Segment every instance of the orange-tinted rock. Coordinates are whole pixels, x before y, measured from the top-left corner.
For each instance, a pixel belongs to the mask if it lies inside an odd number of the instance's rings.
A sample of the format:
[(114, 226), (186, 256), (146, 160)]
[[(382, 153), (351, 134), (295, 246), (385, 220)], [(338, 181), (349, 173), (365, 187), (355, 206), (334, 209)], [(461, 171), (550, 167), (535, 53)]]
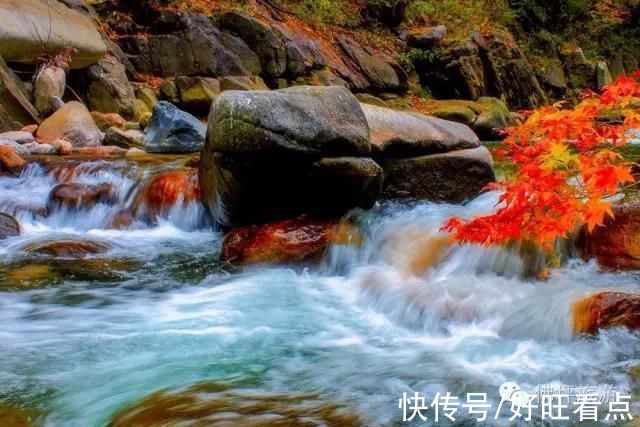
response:
[(436, 267), (451, 251), (452, 243), (450, 236), (444, 236), (432, 230), (426, 230), (420, 227), (409, 227), (391, 237), (383, 250), (383, 256), (386, 261), (395, 268), (407, 275), (423, 276), (431, 269)]
[(73, 147), (71, 143), (65, 140), (59, 139), (52, 142), (51, 143), (52, 146), (57, 149), (58, 154), (63, 155), (68, 155), (72, 154), (73, 151)]
[(135, 219), (134, 215), (129, 211), (125, 210), (117, 213), (112, 217), (110, 219), (106, 227), (108, 229), (114, 229), (119, 230), (124, 229), (128, 227), (134, 223)]
[(102, 134), (96, 125), (90, 113), (82, 103), (76, 101), (72, 101), (67, 103), (48, 118), (42, 122), (36, 133), (36, 137), (39, 141), (48, 142), (54, 141), (58, 139), (64, 139), (72, 143), (74, 147), (94, 147), (100, 145), (102, 138)]
[(123, 157), (127, 154), (127, 150), (120, 147), (114, 146), (100, 146), (98, 147), (86, 147), (74, 149), (74, 153), (80, 156), (99, 157)]
[(20, 174), (26, 163), (26, 161), (20, 155), (15, 148), (10, 145), (0, 145), (0, 169), (6, 172), (16, 174)]
[(28, 132), (32, 134), (35, 134), (38, 128), (38, 125), (36, 124), (31, 124), (33, 125), (24, 126), (21, 130), (21, 131), (26, 132)]
[(64, 183), (56, 185), (51, 191), (47, 203), (47, 209), (51, 212), (52, 210), (64, 208), (74, 210), (89, 209), (100, 203), (111, 204), (117, 202), (117, 196), (114, 187), (110, 184), (106, 183), (95, 185), (86, 185), (75, 183)]
[(220, 260), (237, 265), (259, 263), (280, 263), (310, 261), (316, 261), (321, 258), (331, 241), (333, 234), (332, 230), (337, 221), (327, 220), (315, 220), (302, 216), (297, 218), (258, 226), (251, 226), (234, 229), (226, 235), (223, 243)]
[(143, 187), (138, 195), (134, 204), (134, 211), (137, 216), (141, 216), (147, 220), (152, 221), (157, 217), (166, 215), (171, 208), (179, 204), (186, 205), (200, 199), (200, 188), (197, 171), (192, 169), (188, 170), (183, 170), (164, 172), (152, 177), (150, 181)]
[(123, 117), (118, 114), (114, 113), (104, 113), (97, 111), (92, 111), (91, 115), (96, 124), (100, 130), (105, 131), (111, 127), (115, 127), (124, 130), (127, 126), (127, 121)]
[(5, 213), (0, 213), (0, 240), (6, 238), (20, 235), (20, 226), (17, 220), (12, 216)]
[(63, 240), (40, 242), (34, 242), (23, 247), (24, 252), (34, 253), (62, 258), (72, 258), (81, 259), (91, 255), (104, 253), (109, 250), (110, 246), (105, 243), (96, 241), (84, 240), (67, 239)]
[(615, 217), (607, 219), (604, 227), (598, 227), (591, 233), (583, 230), (577, 244), (582, 248), (582, 253), (585, 258), (595, 257), (602, 266), (611, 268), (626, 269), (640, 269), (640, 200), (623, 204), (615, 205), (613, 209)]
[(577, 302), (573, 308), (573, 330), (575, 334), (587, 333), (588, 334), (593, 334), (602, 329), (619, 326), (625, 326), (632, 330), (640, 328), (640, 294), (635, 294), (612, 292), (603, 292), (585, 298)]

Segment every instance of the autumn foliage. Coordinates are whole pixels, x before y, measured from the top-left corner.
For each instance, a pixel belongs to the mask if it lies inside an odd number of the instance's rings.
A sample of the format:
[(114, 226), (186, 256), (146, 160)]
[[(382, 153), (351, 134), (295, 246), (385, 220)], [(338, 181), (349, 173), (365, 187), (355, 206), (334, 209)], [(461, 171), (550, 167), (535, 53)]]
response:
[(444, 224), (443, 229), (452, 233), (459, 242), (496, 245), (516, 242), (533, 242), (546, 249), (551, 249), (556, 238), (566, 237), (580, 226), (585, 225), (589, 231), (603, 224), (606, 216), (613, 216), (611, 198), (634, 184), (632, 165), (619, 154), (619, 148), (628, 142), (640, 125), (640, 115), (637, 108), (640, 94), (640, 72), (632, 77), (622, 77), (604, 89), (600, 96), (590, 91), (583, 94), (582, 101), (574, 108), (564, 108), (562, 103), (545, 107), (530, 113), (523, 124), (507, 129), (504, 148), (497, 153), (515, 165), (515, 173), (508, 180), (491, 184), (489, 188), (503, 192), (493, 213), (468, 220), (453, 217)]

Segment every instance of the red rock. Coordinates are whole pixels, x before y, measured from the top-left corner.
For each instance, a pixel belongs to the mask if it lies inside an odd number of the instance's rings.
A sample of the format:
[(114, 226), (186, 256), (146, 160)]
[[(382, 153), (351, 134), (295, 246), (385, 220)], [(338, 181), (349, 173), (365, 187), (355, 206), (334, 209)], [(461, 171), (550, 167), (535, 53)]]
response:
[(101, 146), (97, 147), (88, 147), (78, 148), (73, 150), (74, 154), (81, 156), (98, 157), (123, 157), (127, 154), (127, 150), (120, 147), (114, 146)]
[(65, 240), (42, 242), (36, 242), (25, 246), (23, 250), (30, 253), (35, 253), (62, 258), (72, 258), (81, 259), (91, 255), (100, 254), (108, 251), (110, 247), (108, 244), (101, 242), (86, 240), (65, 239)]
[(619, 326), (625, 326), (632, 330), (640, 329), (640, 294), (635, 294), (612, 292), (603, 292), (585, 298), (577, 302), (573, 308), (573, 328), (574, 334), (580, 334), (582, 333), (593, 334), (602, 329)]
[(5, 213), (0, 213), (0, 240), (20, 235), (20, 226), (17, 220), (12, 216)]
[(595, 257), (601, 266), (618, 269), (640, 269), (640, 200), (613, 206), (614, 216), (606, 220), (604, 227), (598, 227), (591, 233), (583, 230), (578, 241), (578, 245), (582, 250), (583, 258), (591, 258)]
[(134, 211), (137, 216), (142, 216), (145, 220), (152, 221), (159, 217), (167, 214), (171, 208), (179, 203), (186, 205), (200, 199), (200, 189), (198, 177), (196, 170), (189, 169), (184, 170), (164, 172), (155, 176), (145, 185), (136, 198), (134, 205)]
[(235, 229), (228, 233), (224, 240), (220, 257), (222, 261), (238, 265), (258, 263), (283, 263), (309, 261), (318, 261), (322, 256), (329, 245), (333, 235), (332, 230), (338, 221), (326, 220), (315, 220), (302, 216), (294, 219), (256, 226), (243, 227)]
[(9, 145), (0, 145), (0, 167), (3, 171), (15, 174), (20, 174), (26, 163), (26, 162), (18, 153), (16, 149)]
[(117, 196), (114, 187), (110, 184), (86, 185), (75, 183), (64, 183), (56, 185), (51, 191), (47, 203), (47, 208), (49, 212), (58, 209), (65, 208), (74, 210), (89, 209), (99, 203), (111, 204), (117, 202)]

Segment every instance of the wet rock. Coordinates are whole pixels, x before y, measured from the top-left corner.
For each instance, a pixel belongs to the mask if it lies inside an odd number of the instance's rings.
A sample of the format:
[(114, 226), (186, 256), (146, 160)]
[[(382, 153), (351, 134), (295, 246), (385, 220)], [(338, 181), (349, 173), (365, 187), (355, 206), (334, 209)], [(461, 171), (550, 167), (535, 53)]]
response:
[(206, 115), (209, 111), (213, 102), (221, 90), (219, 81), (213, 78), (199, 77), (179, 77), (174, 81), (178, 92), (179, 102), (179, 106), (187, 111), (198, 114)]
[(5, 213), (0, 212), (0, 240), (20, 235), (21, 231), (19, 222), (12, 216)]
[(57, 154), (58, 150), (51, 144), (44, 143), (32, 142), (33, 143), (24, 144), (23, 147), (27, 149), (31, 155), (44, 155)]
[(439, 45), (446, 35), (447, 31), (446, 27), (443, 25), (438, 25), (416, 33), (409, 34), (407, 38), (407, 45), (410, 47), (426, 49)]
[(386, 157), (407, 157), (438, 153), (470, 148), (475, 148), (479, 146), (479, 140), (470, 128), (461, 124), (423, 115), (417, 113), (401, 112), (385, 108), (370, 105), (362, 104), (362, 108), (366, 117), (370, 130), (372, 146)]
[[(27, 144), (20, 144), (12, 140), (0, 138), (0, 146), (8, 146), (13, 148), (17, 153), (18, 154), (23, 157), (26, 157), (30, 155), (30, 153), (27, 147), (26, 148)], [(28, 144), (35, 143), (36, 143), (35, 140), (31, 142)]]
[[(19, 290), (36, 289), (57, 284), (62, 280), (52, 266), (44, 264), (28, 264), (9, 268), (9, 270), (5, 276), (0, 282), (0, 289), (4, 291), (11, 290)], [(0, 415), (0, 422), (3, 420)]]
[(302, 216), (294, 219), (257, 226), (252, 226), (234, 229), (225, 236), (222, 247), (220, 260), (236, 265), (242, 265), (264, 263), (277, 263), (316, 262), (321, 259), (331, 240), (331, 230), (338, 222), (331, 220), (315, 220)]
[(186, 206), (200, 200), (200, 186), (197, 171), (193, 169), (185, 170), (164, 172), (156, 175), (143, 185), (141, 189), (134, 199), (133, 208), (133, 213), (135, 218), (140, 218), (148, 222), (154, 222), (160, 217), (166, 217), (172, 208), (180, 206)]
[(276, 31), (276, 30), (246, 14), (237, 12), (228, 12), (221, 16), (220, 21), (220, 25), (223, 30), (229, 31), (240, 37), (257, 55), (260, 60), (261, 67), (263, 72), (271, 76), (275, 77), (283, 75), (287, 68), (287, 52), (285, 44)]
[(34, 427), (42, 424), (44, 414), (39, 410), (27, 408), (22, 408), (6, 404), (0, 404), (0, 425), (11, 427)]
[(195, 152), (201, 150), (203, 146), (206, 133), (206, 126), (191, 115), (178, 109), (178, 108), (168, 102), (162, 101), (157, 104), (154, 108), (153, 115), (145, 130), (144, 148), (146, 152), (163, 153), (171, 152), (176, 153)]
[(399, 198), (419, 199), (451, 203), (459, 203), (470, 200), (478, 196), (489, 183), (495, 181), (495, 176), (491, 154), (485, 147), (475, 148), (417, 157), (388, 159), (381, 161), (385, 176), (382, 197), (390, 199)]
[(54, 99), (62, 99), (64, 95), (66, 86), (66, 73), (64, 69), (52, 66), (46, 67), (39, 71), (35, 81), (34, 88), (35, 107), (44, 117), (55, 110), (55, 106)]
[(18, 152), (16, 148), (10, 145), (0, 145), (0, 171), (6, 172), (12, 174), (20, 174), (26, 164), (26, 162)]
[(50, 117), (42, 122), (36, 134), (37, 139), (44, 142), (50, 142), (59, 139), (63, 139), (71, 143), (75, 148), (84, 147), (95, 147), (101, 145), (102, 134), (96, 125), (90, 113), (84, 105), (76, 101), (72, 101), (67, 103)]
[[(59, 52), (68, 47), (73, 48), (71, 68), (83, 68), (100, 60), (106, 52), (106, 46), (92, 21), (81, 14), (67, 7), (59, 2), (43, 2), (39, 0), (22, 0), (18, 2), (0, 2), (0, 20), (3, 24), (3, 36), (0, 42), (0, 53), (7, 61), (32, 64), (44, 55)], [(34, 31), (35, 27), (40, 31)]]
[(613, 205), (614, 218), (606, 218), (604, 227), (596, 227), (591, 234), (583, 229), (577, 242), (582, 251), (583, 258), (596, 258), (601, 266), (617, 269), (640, 269), (640, 201), (631, 201)]
[(124, 130), (114, 127), (108, 129), (105, 135), (103, 143), (107, 145), (115, 146), (128, 149), (134, 147), (144, 147), (144, 133), (137, 130)]
[(573, 330), (574, 334), (595, 334), (600, 330), (615, 327), (623, 326), (635, 331), (640, 328), (640, 295), (634, 294), (615, 292), (603, 292), (585, 298), (577, 302), (573, 308)]
[(256, 75), (261, 73), (260, 58), (241, 38), (226, 31), (221, 31), (208, 16), (200, 14), (175, 15), (175, 21), (168, 34), (153, 34), (122, 36), (118, 41), (138, 71), (166, 77), (171, 77), (179, 75), (194, 76)]
[(133, 104), (136, 99), (134, 90), (129, 81), (127, 76), (125, 67), (116, 56), (111, 55), (107, 55), (97, 63), (88, 67), (83, 77), (85, 81), (87, 101), (90, 109), (106, 113), (117, 113), (128, 119), (134, 118)]
[(62, 139), (59, 139), (52, 142), (51, 143), (52, 146), (57, 150), (58, 154), (63, 155), (68, 155), (72, 154), (73, 150), (73, 148), (72, 144), (67, 141)]
[(262, 79), (258, 76), (225, 76), (220, 79), (220, 91), (235, 90), (267, 90), (269, 89)]
[(19, 144), (25, 144), (30, 143), (35, 141), (33, 134), (25, 131), (12, 131), (8, 132), (0, 133), (0, 140), (10, 140), (15, 142)]
[(110, 249), (110, 245), (104, 242), (75, 239), (65, 239), (63, 240), (47, 241), (30, 243), (22, 247), (22, 250), (28, 253), (38, 254), (51, 256), (59, 258), (67, 258), (80, 259), (85, 258), (91, 255), (101, 254), (106, 252)]
[(224, 92), (216, 100), (209, 116), (209, 130), (206, 150), (232, 154), (283, 153), (308, 154), (330, 153), (351, 154), (365, 154), (370, 152), (368, 126), (363, 112), (356, 98), (347, 89), (336, 87), (316, 87), (302, 86), (273, 91)]
[(77, 210), (90, 209), (99, 203), (108, 204), (114, 204), (117, 200), (117, 193), (113, 185), (107, 183), (94, 185), (87, 185), (76, 183), (63, 183), (55, 186), (51, 191), (48, 197), (47, 205), (47, 209), (50, 213), (56, 210), (62, 209)]
[(109, 422), (109, 427), (126, 427), (130, 426), (147, 427), (170, 425), (189, 425), (205, 419), (209, 425), (292, 426), (347, 426), (358, 427), (366, 425), (357, 415), (338, 404), (326, 401), (316, 394), (298, 394), (256, 393), (252, 391), (233, 388), (226, 384), (209, 382), (194, 385), (186, 389), (176, 390), (164, 390), (151, 394), (140, 401), (118, 411)]
[(123, 117), (116, 113), (104, 113), (97, 111), (92, 111), (91, 115), (95, 123), (100, 130), (104, 132), (108, 129), (113, 127), (124, 130), (127, 126), (127, 121)]
[(79, 156), (96, 157), (124, 157), (128, 151), (126, 149), (116, 146), (101, 146), (99, 147), (92, 147), (74, 148), (73, 153)]

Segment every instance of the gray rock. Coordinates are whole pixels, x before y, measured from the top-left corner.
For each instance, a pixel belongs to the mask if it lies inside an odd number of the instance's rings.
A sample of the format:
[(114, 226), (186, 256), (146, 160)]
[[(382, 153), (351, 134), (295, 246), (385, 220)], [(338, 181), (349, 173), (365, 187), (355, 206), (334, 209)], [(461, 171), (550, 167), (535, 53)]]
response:
[(125, 66), (120, 62), (116, 56), (111, 55), (107, 55), (96, 64), (89, 67), (86, 72), (87, 86), (87, 97), (89, 109), (106, 113), (117, 113), (127, 119), (135, 118), (134, 103), (136, 99), (134, 90), (128, 79)]
[(363, 112), (355, 96), (342, 87), (321, 87), (301, 86), (273, 91), (233, 91), (223, 92), (213, 105), (209, 118), (209, 127), (206, 151), (234, 154), (282, 153), (311, 154), (315, 155), (337, 153), (341, 155), (367, 154), (371, 151), (368, 126)]
[[(0, 136), (0, 145), (7, 145), (13, 147), (16, 152), (23, 157), (31, 155), (29, 151), (26, 147), (11, 139), (7, 139)], [(36, 142), (32, 140), (31, 142), (27, 143), (27, 144), (31, 143), (35, 143)]]
[(53, 146), (49, 144), (45, 143), (31, 142), (22, 146), (27, 149), (31, 155), (42, 155), (57, 154), (57, 149)]
[(422, 48), (431, 48), (439, 45), (446, 35), (447, 31), (446, 26), (442, 25), (437, 26), (428, 28), (425, 30), (418, 33), (409, 34), (407, 38), (407, 43), (409, 47)]
[(596, 89), (601, 90), (604, 86), (609, 85), (614, 81), (610, 72), (606, 61), (599, 61), (596, 65)]
[(144, 148), (146, 152), (163, 153), (180, 153), (200, 151), (203, 146), (207, 129), (197, 118), (185, 112), (180, 110), (172, 104), (165, 101), (160, 101), (154, 108), (152, 117), (145, 129), (144, 138)]
[(115, 127), (111, 127), (106, 131), (103, 144), (109, 146), (117, 146), (123, 148), (140, 148), (144, 146), (144, 133), (138, 130), (123, 130)]
[(404, 157), (438, 153), (470, 148), (475, 148), (479, 146), (479, 139), (470, 128), (462, 124), (443, 120), (435, 117), (431, 117), (416, 113), (397, 111), (372, 105), (362, 104), (362, 108), (366, 117), (370, 130), (372, 146), (385, 157)]
[(397, 159), (385, 159), (381, 164), (384, 170), (385, 179), (382, 197), (388, 199), (404, 198), (429, 200), (438, 202), (459, 203), (470, 200), (478, 196), (489, 183), (495, 181), (495, 176), (491, 154), (485, 147), (475, 148), (425, 156)]
[(191, 113), (205, 115), (210, 111), (212, 103), (220, 92), (221, 88), (218, 80), (212, 78), (200, 77), (189, 77), (183, 76), (176, 78), (175, 82), (178, 93), (179, 101), (179, 107)]
[(0, 139), (8, 139), (13, 141), (19, 144), (24, 144), (36, 141), (34, 137), (30, 132), (22, 131), (11, 131), (9, 132), (0, 133)]
[(36, 109), (44, 116), (55, 110), (53, 103), (55, 98), (63, 98), (66, 86), (66, 74), (63, 69), (56, 67), (46, 67), (40, 71), (35, 80), (34, 92), (35, 104)]

